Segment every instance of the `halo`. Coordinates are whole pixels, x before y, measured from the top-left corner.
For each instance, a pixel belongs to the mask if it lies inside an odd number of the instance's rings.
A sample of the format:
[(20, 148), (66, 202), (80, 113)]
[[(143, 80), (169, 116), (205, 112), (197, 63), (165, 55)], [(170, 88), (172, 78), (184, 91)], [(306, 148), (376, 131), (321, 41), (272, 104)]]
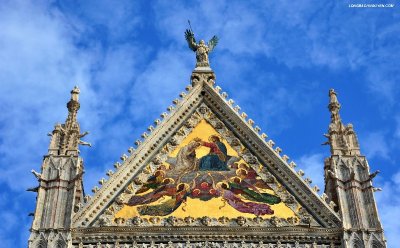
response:
[(216, 134), (218, 135), (214, 134), (212, 136), (211, 134), (208, 138), (208, 142), (209, 140), (210, 142), (212, 137), (217, 137), (221, 142), (223, 139), (220, 135)]
[(165, 178), (162, 182), (162, 183), (169, 184), (174, 184), (175, 182), (175, 180), (171, 178)]
[[(190, 187), (187, 183), (180, 183), (176, 186), (176, 190), (179, 191), (184, 191), (182, 190), (188, 191)], [(180, 189), (183, 185), (183, 189), (180, 190)]]
[[(239, 177), (244, 175), (245, 176), (249, 175), (248, 174), (248, 171), (242, 168), (240, 168), (236, 170), (236, 175), (239, 176)], [(243, 172), (245, 173), (242, 173)]]
[[(227, 182), (223, 181), (222, 182), (218, 182), (216, 185), (216, 188), (219, 189), (229, 189), (229, 184)], [(225, 188), (223, 188), (223, 185), (225, 185)]]
[(238, 180), (240, 184), (242, 180), (240, 177), (236, 176), (235, 177), (231, 177), (230, 180), (230, 181), (235, 182), (235, 180)]
[(162, 177), (166, 176), (165, 175), (165, 172), (161, 170), (156, 170), (158, 171), (155, 171), (154, 175), (157, 177), (161, 176)]
[(247, 164), (243, 163), (240, 163), (238, 166), (239, 169), (243, 169), (248, 170), (250, 168)]

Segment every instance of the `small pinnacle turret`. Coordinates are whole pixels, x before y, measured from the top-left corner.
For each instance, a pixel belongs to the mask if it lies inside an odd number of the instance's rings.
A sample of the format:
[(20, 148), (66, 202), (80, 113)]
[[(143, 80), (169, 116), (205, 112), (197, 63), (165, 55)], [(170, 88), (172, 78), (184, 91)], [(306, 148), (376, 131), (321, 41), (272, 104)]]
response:
[(83, 137), (89, 133), (87, 132), (82, 133), (84, 134), (80, 134), (80, 128), (79, 124), (77, 120), (77, 113), (80, 108), (79, 97), (80, 90), (76, 85), (71, 92), (71, 98), (67, 105), (68, 111), (68, 115), (65, 124), (61, 124), (57, 123), (53, 131), (50, 135), (52, 137), (49, 148), (49, 154), (56, 155), (76, 155), (79, 153), (78, 146), (81, 145), (86, 145), (91, 146), (91, 144), (80, 140)]

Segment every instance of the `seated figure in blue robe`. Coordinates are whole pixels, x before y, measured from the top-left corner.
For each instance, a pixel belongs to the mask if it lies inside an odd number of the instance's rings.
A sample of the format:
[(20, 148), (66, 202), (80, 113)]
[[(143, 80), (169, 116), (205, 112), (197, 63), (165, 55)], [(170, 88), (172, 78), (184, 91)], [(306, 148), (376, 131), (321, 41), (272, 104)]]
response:
[(199, 170), (206, 171), (206, 170), (215, 171), (228, 171), (227, 162), (228, 155), (227, 154), (227, 149), (225, 145), (221, 142), (219, 137), (215, 135), (211, 135), (209, 139), (210, 142), (205, 142), (198, 138), (194, 140), (198, 142), (203, 146), (211, 148), (209, 154), (202, 157), (199, 162)]

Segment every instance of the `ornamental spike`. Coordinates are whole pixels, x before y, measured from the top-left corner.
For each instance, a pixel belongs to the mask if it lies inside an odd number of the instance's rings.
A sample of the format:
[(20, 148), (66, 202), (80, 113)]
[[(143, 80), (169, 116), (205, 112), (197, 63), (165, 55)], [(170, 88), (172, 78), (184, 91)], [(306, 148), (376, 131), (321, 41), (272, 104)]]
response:
[(286, 163), (289, 159), (289, 158), (286, 154), (282, 156), (282, 158)]
[(111, 176), (115, 173), (111, 170), (108, 170), (106, 174), (106, 175), (110, 177)]
[(331, 209), (334, 209), (337, 205), (332, 201), (330, 201), (329, 204), (328, 204)]
[(135, 145), (138, 146), (140, 146), (142, 142), (142, 141), (138, 139), (138, 140), (135, 141)]
[(91, 196), (89, 195), (85, 195), (84, 197), (84, 201), (86, 204), (89, 200), (90, 202)]
[(329, 198), (326, 193), (322, 193), (322, 195), (320, 197), (323, 201), (327, 203), (328, 198)]
[(136, 151), (135, 150), (133, 147), (130, 147), (128, 150), (129, 153), (132, 154)]
[(122, 154), (124, 155), (121, 155), (120, 159), (123, 161), (126, 161), (128, 157), (126, 154)]
[(114, 168), (118, 169), (119, 167), (120, 169), (121, 163), (120, 162), (116, 162), (115, 164), (114, 162)]
[(140, 136), (144, 139), (146, 139), (148, 136), (149, 135), (145, 132)]
[(186, 89), (184, 90), (189, 91), (193, 88), (192, 85), (189, 85), (184, 88)]
[(164, 112), (159, 116), (164, 119), (168, 116), (168, 113)]
[(275, 142), (274, 141), (270, 139), (269, 141), (268, 139), (267, 145), (272, 148), (275, 144)]
[(101, 185), (105, 184), (106, 180), (105, 178), (101, 178), (99, 181), (100, 186)]
[(92, 192), (95, 193), (98, 191), (99, 191), (99, 187), (98, 186), (94, 186), (96, 187), (93, 187)]
[(154, 121), (154, 125), (158, 126), (161, 122), (159, 119), (157, 119)]

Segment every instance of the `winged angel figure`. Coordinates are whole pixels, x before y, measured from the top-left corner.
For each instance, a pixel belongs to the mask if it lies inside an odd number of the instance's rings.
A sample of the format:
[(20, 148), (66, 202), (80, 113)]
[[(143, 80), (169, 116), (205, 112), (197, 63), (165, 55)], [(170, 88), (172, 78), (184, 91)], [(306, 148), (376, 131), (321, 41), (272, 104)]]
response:
[(207, 67), (211, 66), (209, 65), (208, 54), (214, 49), (218, 42), (218, 37), (214, 35), (210, 41), (206, 44), (205, 44), (204, 40), (199, 40), (201, 41), (197, 44), (193, 33), (192, 30), (187, 29), (185, 32), (185, 37), (188, 43), (190, 49), (192, 49), (195, 53), (196, 51), (196, 58), (197, 62), (196, 63), (196, 67)]

